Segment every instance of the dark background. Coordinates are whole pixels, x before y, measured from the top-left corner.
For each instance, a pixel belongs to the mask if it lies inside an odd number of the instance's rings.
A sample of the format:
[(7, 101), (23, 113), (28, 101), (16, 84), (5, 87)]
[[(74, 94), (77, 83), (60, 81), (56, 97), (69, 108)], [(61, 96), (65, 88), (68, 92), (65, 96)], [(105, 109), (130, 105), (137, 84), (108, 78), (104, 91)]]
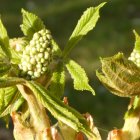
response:
[[(121, 98), (111, 94), (108, 90), (106, 90), (98, 80), (95, 75), (95, 70), (101, 67), (99, 59), (100, 55), (102, 57), (111, 56), (120, 51), (125, 53), (126, 57), (128, 57), (133, 48), (135, 39), (132, 30), (135, 29), (140, 34), (140, 0), (111, 0), (101, 9), (101, 17), (98, 22), (94, 30), (89, 33), (73, 50), (70, 57), (74, 59), (78, 62), (84, 67), (90, 80), (90, 83), (94, 88), (96, 92), (96, 96), (92, 96), (91, 93), (85, 91), (81, 92), (73, 90), (72, 80), (68, 77), (65, 90), (65, 94), (69, 99), (69, 104), (78, 110), (82, 113), (88, 112), (92, 114), (94, 118), (95, 123), (103, 137), (104, 140), (107, 135), (108, 131), (114, 128), (120, 128), (123, 124), (123, 117), (128, 105), (129, 99), (125, 98)], [(64, 46), (75, 26), (77, 22), (84, 10), (91, 6), (95, 6), (102, 2), (102, 0), (0, 0), (0, 14), (3, 21), (8, 31), (9, 37), (11, 38), (23, 35), (21, 31), (19, 26), (22, 22), (21, 13), (21, 7), (32, 12), (42, 18), (48, 29), (50, 29), (54, 38), (61, 47), (63, 49)], [(0, 140), (10, 140), (13, 139), (7, 136), (11, 136), (11, 131), (5, 129), (4, 123), (0, 120)]]

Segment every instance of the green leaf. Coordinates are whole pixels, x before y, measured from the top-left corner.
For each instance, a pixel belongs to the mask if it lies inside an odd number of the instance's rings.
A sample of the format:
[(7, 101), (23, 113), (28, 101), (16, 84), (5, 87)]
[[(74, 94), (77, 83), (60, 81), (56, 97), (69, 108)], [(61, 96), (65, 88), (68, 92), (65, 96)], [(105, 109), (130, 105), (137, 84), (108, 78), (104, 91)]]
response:
[(37, 32), (42, 29), (46, 27), (45, 26), (40, 18), (35, 15), (34, 14), (24, 10), (25, 9), (22, 9), (23, 23), (21, 26), (21, 30), (23, 31), (24, 35), (28, 36), (28, 37), (32, 38), (33, 34), (36, 32)]
[(54, 56), (61, 56), (62, 54), (62, 52), (57, 43), (52, 39), (52, 45), (53, 47), (52, 52)]
[(65, 79), (65, 74), (64, 67), (63, 63), (59, 63), (58, 65), (57, 63), (57, 66), (54, 72), (53, 73), (51, 80), (50, 89), (51, 95), (52, 93), (55, 97), (60, 98), (62, 97), (64, 93)]
[(8, 87), (13, 86), (15, 86), (17, 84), (24, 84), (25, 82), (25, 80), (21, 78), (13, 77), (4, 77), (0, 78), (0, 88)]
[(74, 82), (74, 88), (77, 90), (83, 90), (81, 91), (86, 90), (92, 92), (93, 95), (95, 95), (95, 93), (91, 86), (89, 84), (89, 80), (84, 69), (78, 64), (74, 61), (73, 60), (69, 60), (66, 64), (66, 66), (71, 76), (74, 81), (73, 84)]
[(101, 72), (96, 71), (98, 72), (96, 74), (100, 81), (113, 93), (119, 96), (125, 97), (129, 97), (133, 96), (138, 95), (140, 94), (140, 68), (135, 65), (132, 61), (130, 61), (124, 57), (122, 53), (117, 53), (119, 54), (112, 56), (114, 57), (102, 58), (101, 61), (102, 65), (102, 69)]
[(129, 58), (128, 59), (132, 61), (139, 67), (140, 67), (140, 37), (135, 30), (133, 31), (135, 35), (135, 41), (136, 39), (135, 44), (135, 45), (133, 50)]
[(23, 102), (24, 100), (20, 93), (18, 91), (16, 87), (15, 86), (13, 87), (1, 88), (0, 91), (0, 117), (3, 117), (11, 113), (11, 111), (16, 111), (20, 106)]
[(75, 140), (75, 137), (77, 133), (76, 131), (67, 125), (61, 122), (58, 122), (57, 128), (58, 127), (60, 131), (60, 133), (63, 137), (64, 140)]
[(135, 30), (133, 31), (135, 35), (135, 41), (136, 39), (134, 49), (138, 51), (139, 53), (140, 51), (140, 37), (136, 31)]
[(106, 77), (105, 77), (103, 73), (96, 71), (96, 75), (98, 78), (102, 83), (108, 90), (116, 95), (123, 97), (129, 97), (129, 95), (123, 92), (123, 90), (116, 86), (113, 82), (113, 81), (110, 80)]
[(9, 37), (8, 37), (6, 29), (3, 24), (0, 18), (0, 45), (3, 51), (10, 60), (11, 56), (11, 53), (9, 49)]
[(100, 16), (99, 17), (99, 12), (100, 8), (104, 6), (105, 2), (103, 4), (102, 2), (99, 6), (95, 7), (91, 7), (86, 10), (81, 17), (78, 22), (71, 36), (70, 37), (68, 42), (65, 48), (64, 49), (63, 55), (64, 57), (68, 55), (71, 50), (82, 38), (84, 36), (95, 27), (96, 23), (98, 20)]
[(5, 74), (10, 70), (11, 66), (9, 63), (5, 62), (4, 63), (4, 59), (3, 62), (0, 62), (0, 76), (4, 75)]
[(26, 85), (32, 90), (38, 101), (42, 103), (51, 113), (55, 118), (71, 127), (75, 130), (77, 131), (81, 131), (87, 135), (89, 137), (95, 138), (95, 136), (91, 131), (88, 124), (87, 123), (86, 119), (78, 112), (72, 108), (67, 105), (66, 105), (61, 101), (53, 96), (42, 86), (38, 84), (33, 81), (27, 81)]
[(2, 47), (0, 47), (0, 59), (7, 58), (7, 57), (3, 51)]
[(22, 61), (21, 60), (20, 54), (13, 49), (11, 49), (12, 56), (11, 59), (11, 63), (14, 64), (18, 64)]

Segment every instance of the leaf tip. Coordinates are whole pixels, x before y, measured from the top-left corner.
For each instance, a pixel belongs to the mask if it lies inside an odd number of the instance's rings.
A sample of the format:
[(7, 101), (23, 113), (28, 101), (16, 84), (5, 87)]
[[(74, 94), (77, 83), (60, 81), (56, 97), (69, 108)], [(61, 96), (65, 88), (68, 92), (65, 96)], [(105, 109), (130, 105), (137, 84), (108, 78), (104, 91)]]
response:
[(133, 32), (135, 36), (135, 38), (139, 37), (139, 34), (135, 31), (137, 30), (133, 29)]
[(92, 89), (91, 91), (94, 96), (96, 95), (95, 91)]
[(21, 12), (23, 15), (26, 11), (24, 8), (21, 8)]
[(107, 2), (103, 2), (97, 6), (99, 8), (103, 7)]
[(94, 90), (89, 84), (89, 91), (95, 96), (96, 95)]

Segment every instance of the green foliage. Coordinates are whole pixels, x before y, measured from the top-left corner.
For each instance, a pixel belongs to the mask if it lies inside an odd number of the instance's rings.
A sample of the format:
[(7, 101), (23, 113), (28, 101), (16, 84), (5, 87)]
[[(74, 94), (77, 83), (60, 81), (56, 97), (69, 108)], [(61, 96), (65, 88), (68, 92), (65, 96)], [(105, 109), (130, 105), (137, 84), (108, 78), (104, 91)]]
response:
[(32, 37), (34, 33), (39, 31), (40, 30), (45, 28), (45, 26), (40, 18), (33, 14), (28, 12), (23, 9), (22, 8), (23, 23), (21, 26), (21, 30), (23, 31), (24, 35), (28, 36), (29, 38), (33, 38)]
[(17, 84), (24, 84), (25, 82), (25, 80), (20, 78), (14, 77), (4, 77), (0, 78), (0, 88), (8, 87), (11, 86), (15, 86)]
[(63, 96), (65, 83), (65, 74), (64, 67), (63, 63), (59, 63), (58, 65), (57, 63), (57, 66), (54, 72), (53, 71), (53, 75), (51, 79), (50, 91), (51, 93), (52, 94), (56, 97), (61, 98)]
[(6, 56), (6, 57), (10, 59), (11, 57), (11, 53), (9, 49), (9, 38), (7, 34), (7, 32), (1, 20), (0, 21), (0, 46), (5, 54)]
[(112, 57), (105, 58), (101, 59), (102, 67), (102, 71), (100, 74), (97, 70), (97, 76), (102, 83), (113, 93), (119, 96), (128, 97), (134, 96), (139, 94), (140, 92), (140, 72), (139, 74), (140, 69), (135, 64), (124, 57), (122, 53), (118, 53), (118, 54)]
[(38, 101), (42, 103), (52, 114), (55, 118), (61, 121), (71, 127), (75, 130), (77, 131), (81, 131), (83, 132), (89, 137), (95, 138), (95, 136), (90, 129), (89, 126), (86, 121), (84, 117), (78, 112), (72, 108), (66, 105), (62, 102), (56, 98), (53, 97), (44, 87), (39, 84), (36, 83), (32, 81), (33, 82), (26, 82), (26, 85), (32, 90), (36, 97)]
[[(129, 58), (128, 59), (124, 57), (123, 53), (119, 53), (115, 55), (112, 57), (105, 58), (101, 58), (102, 67), (101, 72), (97, 71), (96, 74), (99, 79), (109, 90), (111, 92), (116, 95), (123, 97), (130, 97), (131, 99), (129, 106), (124, 118), (125, 119), (123, 128), (121, 130), (115, 130), (111, 131), (108, 137), (110, 139), (117, 139), (119, 138), (120, 140), (125, 139), (130, 140), (139, 139), (140, 137), (140, 123), (139, 125), (140, 117), (139, 115), (140, 111), (140, 100), (139, 96), (140, 92), (140, 38), (138, 34), (134, 31), (134, 32), (136, 39), (134, 48)], [(111, 135), (116, 131), (118, 135)]]
[(19, 64), (21, 60), (21, 58), (18, 52), (17, 52), (13, 49), (11, 49), (11, 54), (12, 54), (11, 58), (11, 62), (14, 64)]
[(134, 49), (135, 50), (139, 52), (140, 52), (140, 37), (136, 31), (135, 30), (133, 31), (135, 35), (135, 41), (136, 39)]
[(4, 62), (4, 59), (3, 62), (0, 62), (0, 76), (2, 76), (8, 72), (10, 70), (11, 66), (9, 63)]
[(134, 48), (129, 58), (128, 59), (132, 61), (139, 67), (140, 67), (140, 36), (135, 32), (137, 31), (134, 31), (135, 37), (136, 39)]
[[(61, 96), (62, 98), (64, 94), (65, 80), (65, 66), (70, 74), (73, 80), (75, 90), (85, 90), (89, 91), (93, 94), (96, 94), (92, 88), (89, 84), (89, 80), (85, 71), (79, 64), (67, 57), (73, 47), (90, 31), (94, 28), (99, 18), (99, 9), (106, 3), (103, 3), (96, 7), (91, 7), (86, 10), (80, 19), (71, 36), (65, 48), (61, 51), (60, 47), (52, 38), (49, 32), (45, 27), (41, 19), (35, 15), (29, 12), (22, 9), (23, 22), (21, 26), (24, 36), (21, 38), (11, 39), (9, 44), (9, 39), (6, 30), (1, 21), (0, 22), (0, 43), (2, 50), (1, 55), (4, 51), (4, 53), (11, 61), (6, 60), (0, 63), (0, 108), (0, 117), (4, 117), (11, 114), (11, 116), (13, 111), (20, 112), (23, 116), (25, 112), (20, 108), (21, 104), (23, 108), (30, 111), (25, 118), (22, 123), (29, 123), (29, 126), (33, 126), (32, 119), (38, 120), (42, 122), (35, 126), (44, 126), (44, 120), (48, 119), (45, 111), (45, 107), (58, 121), (58, 122), (62, 122), (76, 133), (80, 131), (84, 133), (88, 137), (92, 139), (96, 138), (95, 134), (91, 129), (89, 124), (84, 116), (74, 109), (61, 101)], [(24, 99), (28, 102), (28, 106), (23, 105)], [(48, 130), (49, 125), (45, 127), (45, 134), (46, 132), (46, 127)], [(36, 105), (31, 108), (29, 104)], [(41, 113), (42, 119), (38, 119)], [(38, 128), (34, 128), (34, 130), (38, 130)], [(28, 77), (33, 76), (35, 77)], [(49, 120), (46, 121), (50, 122)]]
[(68, 70), (71, 75), (71, 76), (74, 81), (73, 84), (74, 82), (74, 89), (79, 90), (87, 90), (91, 92), (92, 92), (93, 96), (95, 94), (94, 90), (92, 88), (88, 83), (89, 81), (84, 69), (78, 64), (74, 61), (73, 60), (69, 60), (66, 64), (66, 66)]
[(54, 57), (57, 56), (58, 56), (58, 57), (62, 55), (62, 52), (60, 48), (56, 42), (52, 39), (52, 41), (53, 51), (52, 49)]
[(68, 42), (64, 50), (63, 55), (64, 57), (68, 55), (71, 50), (82, 38), (84, 36), (95, 27), (97, 20), (98, 22), (99, 16), (99, 12), (100, 8), (104, 6), (105, 3), (101, 3), (99, 6), (95, 7), (91, 7), (86, 10), (81, 17), (78, 22), (71, 36), (70, 37)]
[(20, 106), (23, 102), (24, 100), (21, 96), (21, 95), (18, 91), (16, 87), (9, 87), (5, 88), (1, 88), (0, 91), (0, 104), (1, 102), (0, 107), (0, 117), (3, 117), (9, 114), (13, 111), (16, 111)]

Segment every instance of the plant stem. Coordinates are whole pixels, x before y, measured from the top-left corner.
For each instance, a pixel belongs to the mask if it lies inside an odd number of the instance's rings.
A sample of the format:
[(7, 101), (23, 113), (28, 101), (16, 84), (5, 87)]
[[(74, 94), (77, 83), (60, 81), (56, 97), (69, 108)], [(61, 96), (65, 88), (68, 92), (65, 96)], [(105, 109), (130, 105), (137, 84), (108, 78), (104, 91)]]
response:
[(23, 85), (17, 85), (18, 88), (22, 95), (26, 100), (27, 101), (31, 116), (33, 120), (32, 124), (37, 134), (37, 138), (38, 140), (42, 140), (46, 139), (48, 140), (52, 140), (51, 131), (50, 122), (45, 110), (45, 109), (40, 102), (38, 102), (32, 91), (30, 89)]
[(134, 97), (132, 97), (130, 103), (128, 107), (128, 110), (125, 115), (125, 120), (124, 125), (122, 129), (115, 129), (111, 131), (110, 132), (108, 135), (108, 139), (106, 140), (138, 140), (140, 137), (140, 97), (136, 96)]
[(130, 140), (132, 139), (136, 140), (134, 139), (139, 139), (140, 137), (140, 97), (136, 96), (135, 97), (131, 99), (131, 100), (128, 111), (126, 113), (125, 117), (125, 121), (124, 125), (122, 129), (126, 136), (127, 134)]

